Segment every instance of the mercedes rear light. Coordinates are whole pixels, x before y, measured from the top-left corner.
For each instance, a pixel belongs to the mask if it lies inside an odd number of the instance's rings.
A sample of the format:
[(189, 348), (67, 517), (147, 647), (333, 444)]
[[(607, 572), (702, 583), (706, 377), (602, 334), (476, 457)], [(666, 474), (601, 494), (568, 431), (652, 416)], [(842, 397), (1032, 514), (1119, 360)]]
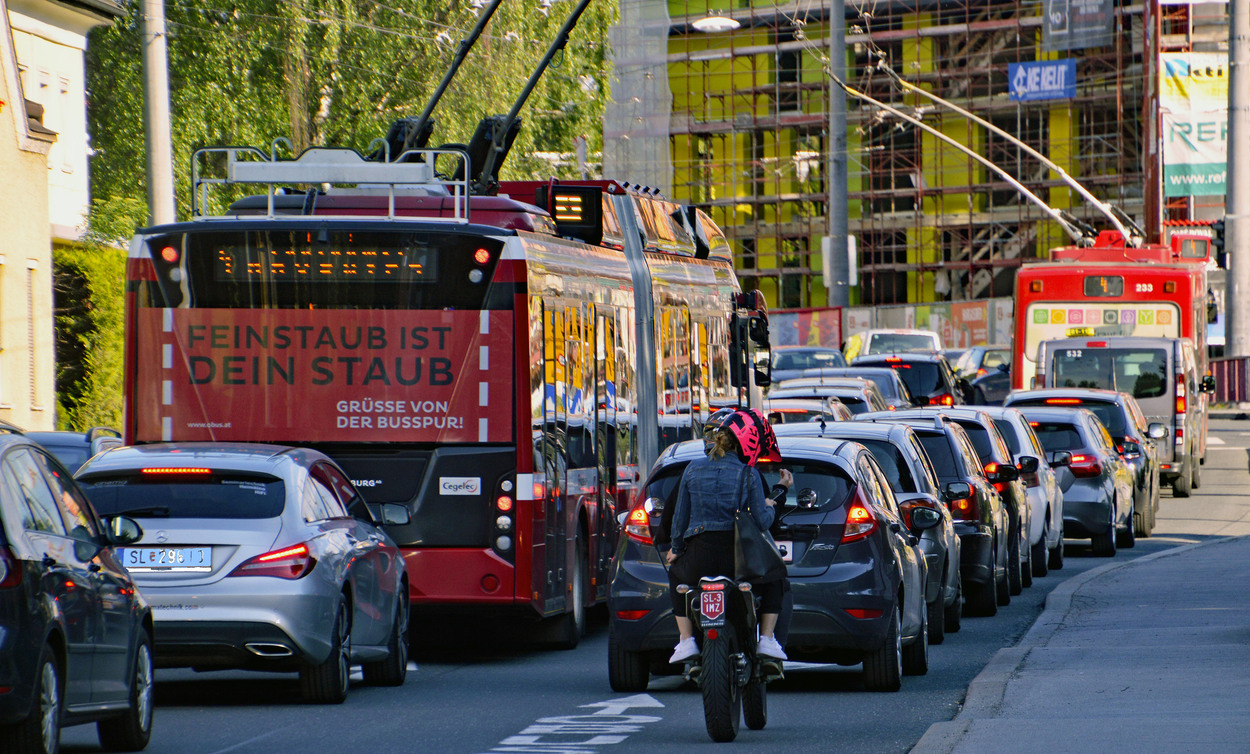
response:
[(0, 546), (0, 589), (9, 589), (17, 586), (21, 583), (22, 573), (22, 569), (21, 564), (12, 553), (7, 546)]
[(629, 538), (641, 544), (648, 545), (654, 544), (650, 526), (650, 521), (646, 501), (631, 510), (626, 519), (624, 529)]
[(1089, 454), (1072, 454), (1071, 462), (1069, 468), (1074, 477), (1081, 478), (1090, 478), (1100, 476), (1104, 470), (1101, 461), (1097, 456)]
[(311, 571), (316, 562), (306, 544), (301, 543), (253, 557), (242, 563), (231, 572), (229, 576), (269, 576), (292, 580), (299, 579)]
[(875, 530), (877, 525), (876, 520), (870, 509), (859, 499), (858, 494), (847, 510), (844, 532), (841, 540), (842, 544), (861, 540), (869, 536)]

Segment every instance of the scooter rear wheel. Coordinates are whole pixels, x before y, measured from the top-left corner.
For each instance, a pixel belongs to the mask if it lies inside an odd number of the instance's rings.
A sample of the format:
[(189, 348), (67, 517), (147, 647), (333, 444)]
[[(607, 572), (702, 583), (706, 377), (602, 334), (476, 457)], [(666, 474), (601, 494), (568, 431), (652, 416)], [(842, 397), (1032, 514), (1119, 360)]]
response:
[(743, 690), (742, 705), (743, 715), (748, 728), (752, 730), (760, 730), (766, 727), (767, 721), (767, 706), (766, 683), (757, 677), (750, 680)]
[(739, 700), (739, 691), (733, 665), (733, 657), (738, 643), (735, 629), (730, 625), (717, 629), (718, 635), (714, 640), (705, 637), (702, 650), (702, 671), (700, 675), (700, 683), (703, 699), (706, 728), (711, 738), (717, 742), (729, 742), (735, 739), (740, 727), (740, 714), (742, 706)]

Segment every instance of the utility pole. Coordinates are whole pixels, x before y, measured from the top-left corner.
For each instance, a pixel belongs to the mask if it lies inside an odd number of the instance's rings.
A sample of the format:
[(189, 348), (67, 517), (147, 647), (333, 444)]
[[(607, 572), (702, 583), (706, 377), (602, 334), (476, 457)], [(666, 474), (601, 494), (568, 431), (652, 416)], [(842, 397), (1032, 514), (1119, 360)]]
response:
[(1250, 305), (1246, 298), (1250, 293), (1250, 28), (1250, 0), (1229, 0), (1229, 44), (1230, 62), (1228, 84), (1228, 138), (1226, 184), (1225, 242), (1228, 255), (1228, 288), (1226, 298), (1228, 313), (1225, 355), (1231, 357), (1250, 357)]
[[(847, 195), (847, 115), (846, 94), (841, 86), (831, 84), (829, 88), (828, 186), (827, 213), (830, 256), (822, 261), (830, 266), (832, 285), (827, 287), (827, 307), (849, 306), (848, 200)], [(846, 82), (845, 9), (844, 0), (831, 0), (829, 15), (829, 43), (830, 69), (839, 81)]]
[(176, 221), (174, 193), (168, 76), (167, 36), (163, 0), (144, 0), (142, 61), (144, 66), (145, 138), (148, 156), (147, 175), (150, 221), (153, 226)]

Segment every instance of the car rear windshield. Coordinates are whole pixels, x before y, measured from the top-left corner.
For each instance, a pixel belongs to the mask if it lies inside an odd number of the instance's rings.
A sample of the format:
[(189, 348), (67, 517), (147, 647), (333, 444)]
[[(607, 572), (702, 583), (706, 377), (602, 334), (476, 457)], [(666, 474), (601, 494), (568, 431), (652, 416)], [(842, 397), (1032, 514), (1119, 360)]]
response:
[(237, 519), (260, 519), (278, 517), (284, 508), (285, 490), (283, 481), (270, 475), (209, 474), (160, 474), (86, 477), (78, 480), (93, 505), (101, 516), (128, 515), (135, 517)]
[(920, 334), (890, 333), (873, 334), (868, 345), (868, 352), (879, 353), (894, 351), (925, 350), (936, 350), (936, 344), (933, 337)]
[(952, 450), (949, 439), (944, 435), (918, 433), (918, 438), (922, 446), (928, 455), (932, 466), (938, 475), (939, 479), (943, 482), (961, 479), (962, 472), (961, 465), (957, 461)]
[(1098, 388), (1127, 392), (1139, 399), (1163, 396), (1167, 387), (1167, 353), (1165, 349), (1143, 348), (1086, 348), (1074, 346), (1056, 349), (1052, 357), (1053, 387)]
[(937, 364), (930, 362), (923, 362), (905, 363), (893, 362), (889, 364), (902, 379), (913, 395), (924, 396), (937, 392), (945, 390), (940, 370)]
[(844, 365), (845, 361), (840, 352), (831, 350), (827, 352), (822, 351), (810, 352), (781, 352), (777, 354), (773, 367), (776, 370), (793, 370), (817, 368), (839, 367)]
[(1031, 422), (1033, 429), (1044, 449), (1048, 452), (1077, 450), (1083, 448), (1084, 444), (1078, 431), (1074, 424), (1059, 422)]
[(867, 413), (870, 409), (866, 401), (861, 397), (848, 395), (839, 395), (838, 398), (848, 409), (853, 414), (858, 414)]
[[(1094, 413), (1112, 436), (1120, 438), (1126, 436), (1126, 424), (1123, 411), (1117, 404), (1100, 401), (1082, 400), (1078, 403), (1064, 404), (1069, 407), (1087, 408)], [(1040, 399), (1021, 403), (1013, 403), (1012, 406), (1028, 405), (1039, 406), (1052, 405)]]

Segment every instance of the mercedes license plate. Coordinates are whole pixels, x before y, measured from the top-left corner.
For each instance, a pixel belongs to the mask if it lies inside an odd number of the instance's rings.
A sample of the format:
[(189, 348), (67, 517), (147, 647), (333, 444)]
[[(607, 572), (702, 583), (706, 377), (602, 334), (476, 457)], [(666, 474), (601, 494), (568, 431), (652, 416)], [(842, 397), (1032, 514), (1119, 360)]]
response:
[(125, 548), (120, 551), (123, 564), (128, 570), (135, 572), (211, 572), (211, 547), (177, 547), (175, 548)]
[(721, 591), (705, 591), (700, 594), (700, 612), (703, 619), (702, 626), (718, 626), (724, 624), (725, 600), (725, 593)]

